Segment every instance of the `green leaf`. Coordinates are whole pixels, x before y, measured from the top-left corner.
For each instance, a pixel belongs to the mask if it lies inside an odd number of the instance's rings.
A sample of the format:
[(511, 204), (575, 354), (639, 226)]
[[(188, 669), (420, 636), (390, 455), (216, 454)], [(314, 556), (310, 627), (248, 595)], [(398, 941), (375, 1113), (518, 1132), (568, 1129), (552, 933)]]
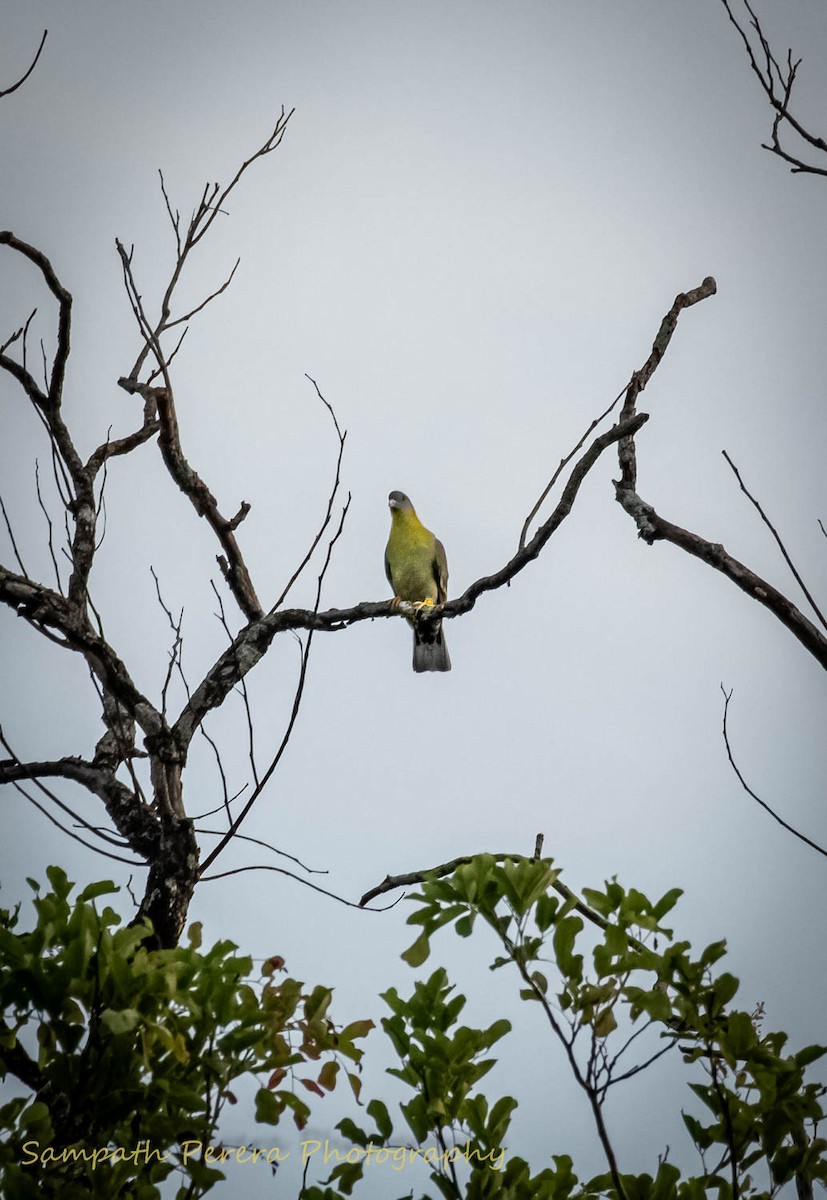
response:
[(541, 932), (545, 932), (554, 922), (557, 916), (560, 906), (558, 898), (553, 895), (547, 894), (540, 897), (535, 908), (535, 920), (538, 927)]
[(531, 973), (530, 978), (540, 992), (545, 996), (548, 991), (548, 981), (545, 975), (539, 971), (535, 971)]
[(427, 934), (423, 931), (416, 940), (406, 951), (402, 953), (401, 958), (413, 968), (421, 966), (427, 959), (430, 953), (429, 939)]
[(274, 1125), (278, 1124), (284, 1109), (284, 1097), (265, 1088), (259, 1088), (256, 1094), (255, 1107), (256, 1121), (261, 1123)]
[(695, 1144), (700, 1151), (704, 1151), (709, 1148), (713, 1140), (712, 1136), (705, 1128), (698, 1119), (690, 1114), (682, 1112), (682, 1118)]
[(576, 938), (583, 927), (583, 920), (576, 916), (570, 915), (557, 922), (553, 937), (553, 944), (557, 963), (564, 976), (571, 976), (580, 979), (582, 960), (572, 954)]
[(723, 1007), (734, 997), (737, 992), (739, 985), (738, 979), (729, 973), (725, 972), (715, 979), (712, 986), (712, 992), (715, 1002), (718, 1006)]
[(369, 1019), (362, 1019), (350, 1023), (341, 1031), (340, 1038), (348, 1041), (352, 1041), (358, 1038), (366, 1037), (371, 1030), (375, 1027), (375, 1023)]
[(582, 894), (583, 898), (588, 906), (604, 917), (608, 917), (616, 906), (612, 901), (607, 894), (590, 888), (582, 888)]
[(700, 967), (708, 967), (725, 955), (726, 951), (726, 943), (724, 939), (707, 946), (702, 953), (699, 962)]
[(337, 1075), (340, 1068), (339, 1063), (334, 1060), (329, 1060), (322, 1067), (318, 1078), (319, 1084), (329, 1092), (335, 1089)]
[(804, 1067), (824, 1056), (827, 1052), (827, 1047), (819, 1045), (810, 1045), (797, 1052), (794, 1056), (796, 1062), (799, 1067)]
[(63, 869), (57, 866), (48, 866), (46, 869), (46, 874), (55, 895), (59, 899), (65, 899), (69, 894), (74, 886), (68, 879), (67, 875)]
[(141, 1019), (141, 1014), (137, 1009), (131, 1008), (120, 1010), (115, 1010), (107, 1008), (101, 1014), (101, 1021), (113, 1035), (120, 1035), (135, 1029)]
[(337, 1124), (336, 1128), (345, 1138), (359, 1146), (367, 1146), (370, 1139), (368, 1134), (359, 1127), (349, 1118), (345, 1118)]
[(367, 1106), (367, 1112), (373, 1118), (380, 1136), (386, 1142), (391, 1138), (393, 1131), (393, 1126), (386, 1106), (381, 1100), (373, 1099)]
[(607, 1007), (596, 1018), (593, 1025), (595, 1036), (602, 1038), (608, 1036), (611, 1032), (617, 1028), (617, 1022), (612, 1007)]
[(659, 922), (674, 906), (683, 893), (682, 889), (676, 887), (667, 892), (654, 906), (653, 912)]
[(91, 883), (84, 888), (77, 898), (77, 904), (81, 904), (92, 900), (101, 895), (115, 893), (119, 892), (120, 888), (115, 885), (113, 881), (106, 880)]

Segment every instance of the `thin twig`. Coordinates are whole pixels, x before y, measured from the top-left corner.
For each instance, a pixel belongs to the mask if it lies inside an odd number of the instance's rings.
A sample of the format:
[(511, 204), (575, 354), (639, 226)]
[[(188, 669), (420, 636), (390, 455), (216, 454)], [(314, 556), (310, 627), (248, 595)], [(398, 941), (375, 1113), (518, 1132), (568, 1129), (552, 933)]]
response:
[[(242, 698), (247, 728), (248, 746), (248, 758), (255, 788), (259, 786), (259, 779), (255, 751), (255, 732), (246, 680), (242, 674), (236, 689)], [(227, 621), (223, 601), (215, 582), (211, 578), (210, 583), (219, 607), (218, 617), (232, 646), (234, 639)], [(232, 824), (232, 819), (227, 802), (226, 806), (228, 824)]]
[(14, 555), (22, 574), (25, 579), (30, 579), (22, 560), (18, 549), (9, 517), (3, 501), (2, 495), (0, 495), (0, 506), (12, 547)]
[(329, 413), (333, 423), (339, 444), (333, 483), (323, 521), (304, 556), (270, 611), (274, 612), (280, 608), (294, 584), (303, 572), (325, 532), (331, 520), (334, 503), (340, 484), (341, 468), (347, 432), (341, 430), (333, 407), (322, 394), (316, 381), (307, 374), (304, 376), (312, 383), (318, 397)]
[[(89, 822), (63, 801), (35, 775), (22, 776), (29, 779), (54, 805), (74, 820), (78, 826), (85, 829), (111, 844), (120, 845), (119, 841), (110, 834)], [(88, 848), (106, 857), (136, 865), (144, 865), (138, 860), (128, 859), (105, 850), (85, 840), (65, 826), (24, 788), (18, 779), (10, 778), (4, 782), (9, 782), (56, 826)], [(0, 742), (10, 756), (13, 763), (22, 771), (27, 771), (26, 766), (17, 755), (6, 738), (2, 727), (0, 727)]]
[[(261, 847), (296, 864), (309, 874), (330, 874), (329, 869), (311, 868), (296, 856), (288, 853), (268, 842), (252, 836), (236, 833), (235, 838)], [(198, 834), (223, 837), (225, 830), (213, 830), (197, 827)]]
[[(166, 330), (187, 322), (201, 311), (213, 300), (223, 293), (230, 285), (241, 260), (238, 258), (229, 275), (222, 285), (215, 290), (196, 306), (181, 316), (167, 321), (165, 326)], [(167, 366), (171, 362), (174, 354), (180, 346), (180, 339), (177, 348), (167, 359)]]
[[(279, 746), (267, 769), (241, 811), (233, 820), (229, 829), (201, 866), (199, 877), (215, 860), (231, 840), (241, 824), (260, 795), (281, 760), (291, 736), (301, 704), (307, 675), (309, 657), (314, 631), (310, 629), (301, 653), (299, 677), (287, 726)], [(350, 503), (350, 495), (343, 509), (337, 530), (329, 543), (325, 560), (318, 578), (314, 612), (318, 612), (324, 579), (331, 561), (333, 549), (342, 532)]]
[(63, 586), (56, 557), (54, 552), (53, 525), (50, 515), (43, 500), (40, 486), (39, 471), (39, 462), (35, 459), (35, 472), (36, 492), (39, 506), (45, 517), (48, 529), (48, 547), (56, 579), (56, 584), (58, 592), (63, 594)]
[(35, 68), (46, 41), (48, 30), (44, 30), (38, 49), (32, 62), (25, 74), (15, 83), (9, 87), (0, 91), (0, 98), (11, 94), (21, 87), (33, 72)]
[(722, 450), (722, 454), (735, 475), (741, 489), (757, 510), (762, 520), (770, 531), (793, 575), (822, 625), (827, 629), (827, 621), (821, 611), (789, 555), (776, 529), (767, 516), (759, 503), (746, 487), (739, 471), (726, 450)]
[(827, 857), (827, 851), (822, 847), (801, 833), (785, 821), (764, 801), (748, 786), (734, 759), (729, 741), (727, 724), (729, 703), (732, 696), (732, 689), (728, 694), (722, 683), (721, 690), (724, 696), (724, 703), (722, 731), (729, 762), (744, 790), (776, 821), (784, 828), (819, 853)]
[(205, 882), (212, 881), (249, 871), (259, 870), (276, 872), (294, 880), (309, 888), (338, 902), (348, 907), (371, 912), (384, 912), (396, 906), (404, 897), (399, 897), (390, 904), (377, 908), (368, 908), (360, 903), (353, 902), (335, 893), (323, 888), (300, 876), (283, 868), (268, 864), (256, 864), (230, 869), (211, 875), (199, 875), (199, 882)]
[(72, 829), (64, 825), (51, 813), (31, 795), (16, 781), (11, 781), (13, 786), (54, 825), (69, 837), (103, 857), (126, 863), (130, 865), (144, 867), (144, 863), (137, 859), (128, 858), (113, 853), (93, 844), (72, 831)]
[(564, 467), (568, 464), (590, 435), (597, 427), (614, 409), (626, 392), (629, 385), (626, 384), (606, 410), (599, 416), (594, 419), (569, 454), (562, 458), (550, 480), (526, 518), (520, 534), (519, 543), (520, 551), (524, 548), (529, 527), (531, 522), (534, 518), (559, 477)]

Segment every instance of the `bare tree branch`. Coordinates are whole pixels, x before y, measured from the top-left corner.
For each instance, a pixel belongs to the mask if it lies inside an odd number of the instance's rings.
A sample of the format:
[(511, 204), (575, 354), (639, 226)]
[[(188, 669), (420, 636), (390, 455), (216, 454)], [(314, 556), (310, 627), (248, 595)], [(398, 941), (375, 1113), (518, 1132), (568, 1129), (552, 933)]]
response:
[(62, 635), (64, 645), (82, 654), (106, 690), (114, 694), (147, 734), (158, 734), (162, 729), (163, 723), (159, 713), (133, 682), (124, 664), (109, 645), (89, 626), (88, 619), (80, 618), (69, 599), (46, 587), (0, 566), (0, 599), (41, 632), (52, 630)]
[(28, 580), (30, 577), (27, 572), (19, 552), (10, 520), (1, 494), (0, 496), (0, 507), (16, 561), (24, 578)]
[[(113, 771), (103, 764), (89, 761), (74, 756), (52, 761), (34, 762), (23, 762), (14, 753), (0, 726), (0, 741), (12, 758), (0, 762), (0, 783), (13, 783), (26, 780), (39, 781), (45, 778), (63, 778), (81, 785), (103, 800), (114, 826), (135, 852), (147, 859), (156, 848), (158, 837), (157, 820), (147, 806), (136, 802), (135, 792), (117, 779)], [(73, 810), (43, 787), (48, 798), (85, 828), (96, 831), (95, 826), (81, 817)]]
[(775, 113), (770, 142), (761, 146), (791, 165), (791, 172), (827, 176), (827, 167), (806, 162), (796, 153), (789, 152), (780, 143), (780, 129), (789, 128), (808, 147), (821, 154), (827, 154), (827, 141), (809, 131), (790, 111), (789, 107), (798, 69), (802, 60), (793, 61), (792, 50), (787, 50), (786, 63), (782, 66), (772, 49), (755, 12), (748, 0), (742, 0), (748, 19), (746, 24), (736, 18), (729, 0), (721, 0), (730, 22), (737, 31), (744, 45), (751, 68)]
[[(181, 316), (167, 322), (165, 328), (169, 329), (187, 322), (201, 311), (213, 300), (224, 293), (231, 283), (241, 260), (238, 257), (229, 275), (222, 284), (197, 305)], [(175, 352), (166, 360), (170, 362)]]
[(731, 766), (743, 789), (776, 821), (784, 828), (819, 853), (827, 857), (827, 850), (822, 847), (801, 833), (785, 821), (764, 801), (752, 790), (746, 782), (734, 759), (732, 752), (728, 734), (728, 710), (733, 691), (727, 692), (721, 683), (721, 689), (724, 699), (722, 731), (728, 758)]
[[(72, 297), (60, 282), (49, 259), (41, 251), (18, 238), (10, 231), (0, 231), (0, 245), (5, 244), (31, 261), (39, 269), (48, 288), (58, 302), (59, 308), (57, 335), (57, 350), (53, 361), (48, 393), (49, 405), (58, 410), (62, 400), (62, 391), (66, 365), (70, 349), (70, 336)], [(65, 457), (68, 467), (79, 469), (81, 465), (61, 420), (59, 426), (64, 434), (67, 453)], [(58, 444), (63, 454), (62, 439), (58, 437)]]
[(827, 670), (827, 639), (798, 609), (790, 600), (765, 580), (729, 554), (721, 544), (711, 542), (662, 518), (634, 492), (626, 490), (616, 483), (617, 499), (637, 524), (639, 535), (649, 545), (659, 540), (667, 541), (718, 570), (749, 596), (768, 609), (776, 619), (785, 625), (822, 666)]
[(361, 902), (357, 904), (286, 869), (269, 864), (256, 864), (231, 869), (211, 875), (201, 876), (200, 882), (208, 882), (252, 871), (269, 871), (284, 875), (310, 889), (338, 902), (344, 906), (374, 912), (386, 911), (396, 905), (403, 897), (399, 898), (388, 905), (378, 908), (366, 908)]
[[(329, 869), (311, 868), (296, 856), (280, 849), (274, 845), (261, 839), (240, 833), (236, 833), (236, 838), (241, 841), (267, 849), (277, 856), (285, 858), (300, 867), (308, 874), (330, 874)], [(209, 836), (224, 837), (224, 830), (214, 830), (198, 827), (198, 833)]]
[[(281, 143), (293, 110), (287, 114), (283, 108), (274, 129), (256, 152), (243, 162), (229, 183), (222, 189), (219, 184), (207, 185), (186, 230), (182, 235), (180, 213), (173, 209), (162, 172), (160, 178), (163, 198), (176, 240), (176, 261), (162, 300), (159, 319), (153, 324), (147, 316), (133, 272), (132, 255), (118, 239), (116, 244), (121, 260), (126, 290), (144, 343), (130, 374), (118, 382), (128, 392), (140, 392), (147, 401), (151, 393), (157, 405), (159, 428), (159, 446), (168, 471), (179, 488), (190, 500), (200, 516), (205, 516), (217, 536), (223, 551), (219, 561), (229, 587), (247, 620), (258, 619), (264, 613), (233, 532), (249, 509), (245, 502), (233, 520), (223, 517), (209, 487), (188, 462), (183, 451), (169, 370), (169, 365), (180, 346), (180, 341), (168, 357), (163, 350), (162, 338), (168, 330), (189, 320), (225, 291), (239, 266), (237, 261), (227, 279), (204, 300), (181, 315), (172, 317), (173, 298), (189, 256), (211, 226), (227, 199), (253, 163), (274, 151)], [(141, 384), (139, 376), (150, 353), (158, 365), (147, 382)], [(165, 386), (150, 390), (149, 382), (160, 375)]]
[(30, 66), (23, 76), (15, 83), (9, 87), (0, 91), (0, 98), (11, 94), (21, 87), (33, 72), (43, 49), (48, 34), (48, 30), (44, 30), (42, 37), (34, 58)]
[(722, 449), (722, 454), (735, 475), (741, 489), (757, 510), (763, 521), (772, 534), (783, 556), (793, 575), (822, 625), (827, 629), (827, 621), (791, 559), (777, 531), (766, 515), (761, 506), (746, 487), (738, 469), (726, 451)]
[[(718, 570), (747, 594), (770, 610), (775, 617), (790, 630), (821, 665), (827, 668), (827, 639), (798, 609), (791, 601), (765, 580), (729, 554), (721, 544), (711, 542), (662, 518), (637, 492), (637, 468), (634, 435), (621, 439), (618, 448), (621, 478), (615, 482), (616, 499), (636, 523), (639, 537), (650, 545), (659, 540), (667, 541)], [(634, 413), (637, 400), (660, 361), (675, 329), (679, 315), (686, 308), (714, 294), (716, 290), (715, 281), (709, 276), (698, 289), (678, 296), (664, 319), (648, 360), (632, 377), (622, 411), (622, 420), (629, 420)]]
[[(219, 843), (206, 858), (201, 868), (201, 875), (213, 863), (233, 837), (267, 784), (283, 756), (295, 725), (303, 697), (310, 651), (314, 632), (311, 628), (302, 650), (299, 676), (290, 716), (284, 734), (274, 757), (239, 814), (233, 820), (228, 830)], [(318, 578), (315, 611), (320, 603), (323, 582), (330, 563), (333, 549), (342, 532), (350, 501), (349, 497), (343, 510), (338, 527), (328, 546), (326, 558)]]
[(326, 511), (321, 525), (304, 556), (279, 597), (270, 610), (272, 612), (280, 608), (286, 597), (312, 557), (332, 518), (332, 513), (335, 501), (340, 485), (341, 469), (347, 432), (341, 430), (333, 407), (322, 394), (316, 381), (308, 375), (304, 376), (312, 383), (317, 396), (329, 413), (335, 429), (339, 444), (332, 488), (328, 500)]
[(601, 415), (594, 419), (569, 454), (562, 458), (550, 480), (526, 518), (520, 534), (519, 545), (520, 551), (524, 548), (529, 527), (531, 523), (565, 467), (571, 460), (597, 426), (609, 415), (626, 392), (627, 384), (605, 411)]

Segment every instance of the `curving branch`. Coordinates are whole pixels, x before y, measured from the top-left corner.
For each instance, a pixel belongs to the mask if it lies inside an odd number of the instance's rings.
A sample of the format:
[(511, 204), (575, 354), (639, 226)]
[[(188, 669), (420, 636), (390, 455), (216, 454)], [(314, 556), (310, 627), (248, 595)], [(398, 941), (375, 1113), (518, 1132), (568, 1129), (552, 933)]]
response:
[(827, 858), (827, 850), (797, 830), (789, 824), (750, 788), (743, 776), (733, 756), (728, 733), (728, 715), (729, 705), (732, 695), (732, 689), (728, 693), (721, 683), (721, 690), (724, 697), (724, 704), (722, 724), (722, 733), (729, 762), (739, 782), (746, 793), (754, 800), (781, 826), (800, 840)]
[(617, 499), (637, 524), (639, 537), (650, 545), (660, 540), (668, 542), (719, 571), (747, 595), (766, 608), (792, 633), (821, 666), (827, 669), (827, 638), (800, 611), (790, 600), (771, 584), (727, 552), (722, 544), (714, 543), (663, 518), (635, 492), (623, 489), (616, 483)]
[(0, 98), (10, 95), (21, 87), (33, 72), (39, 59), (47, 38), (48, 30), (44, 30), (40, 43), (31, 64), (23, 76), (12, 85), (7, 88), (0, 90)]
[[(614, 483), (617, 500), (636, 524), (639, 537), (649, 545), (665, 540), (718, 570), (749, 596), (768, 609), (781, 623), (785, 625), (822, 666), (827, 670), (827, 639), (794, 603), (763, 578), (729, 554), (721, 544), (710, 541), (663, 518), (637, 492), (637, 463), (634, 433), (619, 440), (618, 449), (621, 478)], [(647, 362), (633, 376), (626, 393), (621, 419), (627, 421), (634, 417), (638, 398), (660, 362), (673, 334), (681, 311), (716, 293), (715, 280), (709, 277), (692, 292), (679, 294), (663, 321)]]

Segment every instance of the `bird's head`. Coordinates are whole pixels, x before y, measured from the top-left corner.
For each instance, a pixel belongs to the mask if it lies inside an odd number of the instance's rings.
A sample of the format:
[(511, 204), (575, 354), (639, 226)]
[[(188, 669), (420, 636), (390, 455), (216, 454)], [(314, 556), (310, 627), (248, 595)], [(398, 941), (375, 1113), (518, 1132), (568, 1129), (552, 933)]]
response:
[(399, 491), (392, 491), (389, 495), (388, 500), (388, 504), (392, 514), (396, 511), (405, 512), (414, 512), (412, 503), (406, 495)]

